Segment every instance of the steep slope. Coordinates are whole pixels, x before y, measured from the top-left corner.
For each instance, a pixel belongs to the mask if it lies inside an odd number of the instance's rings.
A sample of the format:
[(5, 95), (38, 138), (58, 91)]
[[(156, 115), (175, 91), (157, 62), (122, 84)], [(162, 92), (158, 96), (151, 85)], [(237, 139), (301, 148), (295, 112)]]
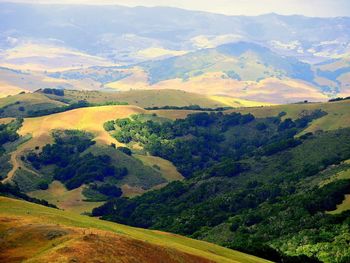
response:
[(350, 181), (348, 177), (338, 176), (349, 169), (350, 150), (349, 101), (344, 100), (339, 102), (284, 105), (268, 107), (241, 109), (237, 111), (257, 113), (255, 118), (251, 115), (240, 115), (233, 111), (229, 114), (217, 113), (190, 115), (185, 119), (163, 124), (135, 122), (119, 122), (120, 138), (140, 143), (151, 154), (170, 160), (186, 178), (185, 181), (172, 183), (161, 189), (130, 199), (115, 199), (92, 211), (94, 215), (116, 222), (179, 233), (206, 240), (278, 261), (313, 262), (331, 262), (336, 256), (336, 262), (347, 262), (350, 252), (347, 245), (349, 215), (350, 211), (346, 211)]
[(214, 245), (206, 242), (197, 241), (183, 237), (162, 232), (139, 229), (116, 224), (53, 209), (18, 200), (0, 197), (0, 232), (2, 236), (0, 252), (0, 260), (6, 262), (21, 262), (25, 260), (32, 262), (57, 262), (76, 261), (93, 262), (97, 261), (112, 262), (202, 262), (228, 262), (236, 263), (240, 262), (259, 263), (268, 261)]

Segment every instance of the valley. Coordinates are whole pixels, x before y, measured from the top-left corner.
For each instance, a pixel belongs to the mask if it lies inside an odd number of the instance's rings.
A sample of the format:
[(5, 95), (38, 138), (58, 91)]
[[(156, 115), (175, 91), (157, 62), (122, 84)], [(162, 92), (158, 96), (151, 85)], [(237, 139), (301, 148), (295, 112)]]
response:
[[(80, 214), (90, 214), (128, 225), (169, 231), (212, 242), (276, 261), (273, 250), (260, 251), (256, 246), (278, 246), (287, 236), (274, 236), (273, 242), (265, 243), (259, 233), (266, 226), (262, 216), (270, 209), (277, 209), (276, 218), (284, 216), (284, 205), (279, 200), (286, 200), (291, 209), (296, 209), (293, 202), (302, 196), (312, 196), (319, 192), (319, 200), (310, 208), (300, 208), (305, 218), (311, 222), (321, 214), (328, 215), (320, 224), (326, 227), (331, 216), (340, 217), (336, 229), (346, 222), (344, 217), (348, 212), (347, 171), (349, 154), (346, 142), (350, 125), (349, 100), (341, 100), (324, 103), (301, 103), (297, 104), (227, 108), (229, 98), (204, 96), (172, 90), (156, 91), (135, 91), (115, 94), (110, 97), (108, 93), (71, 91), (67, 90), (62, 96), (40, 92), (16, 96), (24, 98), (34, 109), (44, 97), (53, 104), (60, 101), (73, 104), (82, 99), (94, 104), (43, 116), (24, 118), (17, 133), (24, 139), (12, 147), (7, 146), (10, 169), (1, 183), (14, 183), (30, 197), (45, 200), (69, 213)], [(108, 161), (106, 165), (112, 164), (116, 172), (102, 179), (84, 181), (84, 173), (90, 174), (89, 167), (95, 158)], [(63, 158), (74, 159), (77, 165), (84, 165), (80, 179), (71, 175), (65, 179), (63, 172), (69, 174)], [(299, 260), (303, 257), (289, 248), (281, 246), (287, 254), (277, 256)], [(79, 153), (66, 156), (60, 154), (76, 144), (83, 146)], [(229, 233), (253, 243), (244, 249)], [(162, 220), (169, 213), (180, 222), (176, 224)], [(340, 238), (341, 230), (327, 230), (330, 235)], [(261, 241), (255, 241), (240, 231), (249, 231), (251, 236), (257, 236)], [(236, 198), (243, 198), (242, 207), (228, 205), (237, 203)], [(245, 184), (254, 197), (248, 202)], [(329, 195), (329, 203), (322, 203), (323, 193)], [(193, 212), (201, 221), (192, 221), (189, 217)], [(139, 208), (137, 213), (127, 209), (130, 205)], [(5, 117), (2, 122), (9, 125), (13, 119)], [(103, 103), (120, 104), (127, 101), (130, 105), (103, 105)], [(197, 110), (188, 110), (196, 103), (200, 105)], [(203, 212), (206, 206), (210, 206), (213, 212)], [(328, 263), (327, 254), (322, 254), (321, 259)], [(282, 169), (285, 158), (289, 158), (287, 166)], [(206, 141), (205, 149), (201, 147), (204, 137)], [(309, 254), (302, 260), (312, 260)], [(309, 210), (314, 208), (318, 212), (304, 212)], [(148, 208), (143, 208), (143, 202), (148, 203)], [(154, 205), (159, 215), (153, 214)], [(17, 112), (14, 107), (11, 112), (16, 116)], [(118, 175), (124, 168), (127, 173)], [(120, 209), (110, 210), (111, 205)], [(235, 160), (231, 165), (227, 158)], [(76, 165), (69, 162), (67, 168)], [(112, 200), (113, 195), (122, 197)], [(153, 217), (154, 223), (146, 221)], [(6, 107), (8, 98), (2, 103)], [(140, 106), (132, 105), (136, 100)], [(256, 142), (258, 133), (262, 137)], [(259, 231), (253, 232), (252, 225)], [(202, 129), (208, 125), (208, 132)]]
[(35, 262), (198, 263), (268, 263), (350, 263), (350, 4), (345, 1), (280, 1), (177, 1), (66, 0), (62, 1), (0, 0), (0, 262)]

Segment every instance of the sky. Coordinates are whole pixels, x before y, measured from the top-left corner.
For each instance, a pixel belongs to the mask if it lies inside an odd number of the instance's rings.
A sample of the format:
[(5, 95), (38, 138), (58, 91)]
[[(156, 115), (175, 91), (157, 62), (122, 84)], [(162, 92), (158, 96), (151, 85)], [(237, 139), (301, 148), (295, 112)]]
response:
[(77, 4), (113, 4), (129, 6), (166, 6), (177, 7), (192, 10), (197, 10), (224, 14), (229, 15), (259, 15), (269, 13), (275, 13), (287, 15), (297, 14), (306, 16), (321, 17), (350, 16), (350, 0), (98, 0), (17, 0), (0, 0), (0, 2), (14, 2), (37, 3), (44, 3), (48, 4), (52, 3)]

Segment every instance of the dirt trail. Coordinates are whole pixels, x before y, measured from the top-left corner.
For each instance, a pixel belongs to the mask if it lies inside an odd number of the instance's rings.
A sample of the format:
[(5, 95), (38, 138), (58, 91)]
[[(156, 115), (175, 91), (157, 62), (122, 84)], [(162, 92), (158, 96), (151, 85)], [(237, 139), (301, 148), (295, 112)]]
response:
[(146, 113), (144, 109), (134, 106), (125, 106), (113, 105), (111, 106), (107, 106), (83, 108), (73, 110), (41, 117), (29, 118), (25, 119), (21, 128), (18, 132), (21, 136), (31, 134), (32, 138), (28, 141), (20, 145), (11, 155), (10, 161), (13, 167), (6, 178), (1, 182), (10, 182), (18, 169), (20, 168), (32, 173), (37, 174), (37, 173), (27, 168), (20, 159), (25, 152), (36, 147), (42, 147), (49, 143), (52, 143), (51, 131), (57, 129), (77, 129), (92, 132), (96, 136), (95, 140), (101, 144), (109, 145), (117, 142), (104, 130), (103, 125), (106, 121), (121, 118), (125, 118), (133, 114)]

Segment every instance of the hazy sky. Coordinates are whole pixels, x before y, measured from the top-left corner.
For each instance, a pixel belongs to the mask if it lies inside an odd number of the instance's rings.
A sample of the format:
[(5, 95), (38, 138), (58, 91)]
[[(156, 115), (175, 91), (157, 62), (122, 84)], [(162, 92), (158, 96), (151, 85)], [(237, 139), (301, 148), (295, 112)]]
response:
[(302, 14), (308, 16), (321, 16), (325, 17), (332, 16), (350, 16), (350, 0), (99, 0), (101, 1), (93, 0), (16, 0), (0, 0), (0, 2), (15, 2), (38, 3), (45, 3), (90, 4), (114, 4), (130, 6), (171, 6), (194, 10), (199, 10), (232, 15), (256, 15), (274, 12), (281, 14)]

